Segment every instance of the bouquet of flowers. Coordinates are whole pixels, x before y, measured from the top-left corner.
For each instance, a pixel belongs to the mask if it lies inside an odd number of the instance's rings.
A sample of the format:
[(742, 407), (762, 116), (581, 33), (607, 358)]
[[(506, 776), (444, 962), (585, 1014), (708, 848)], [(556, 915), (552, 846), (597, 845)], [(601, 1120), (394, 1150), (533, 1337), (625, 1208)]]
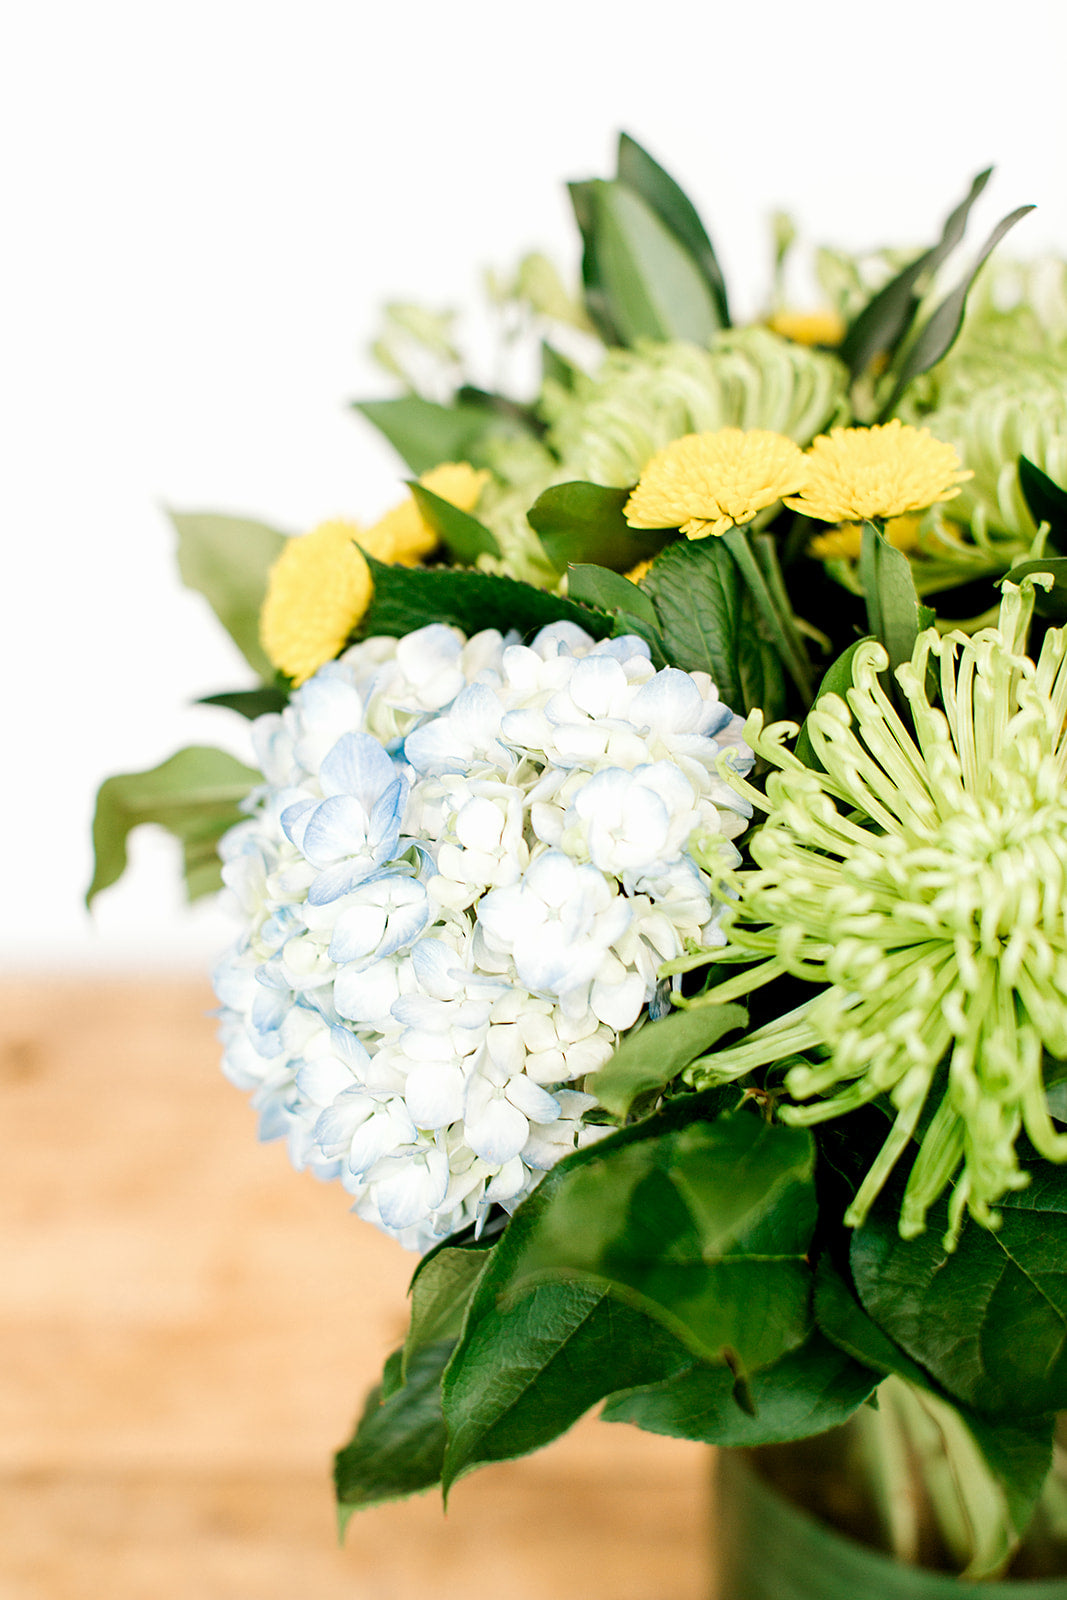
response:
[[(335, 1464), (340, 1515), (544, 1446), (597, 1403), (607, 1420), (753, 1452), (763, 1481), (802, 1495), (809, 1508), (905, 1561), (974, 1579), (1067, 1573), (1067, 1484), (1055, 1413), (1067, 1409), (1067, 450), (1067, 263), (981, 267), (1027, 206), (1005, 218), (949, 289), (943, 274), (990, 173), (982, 173), (924, 252), (818, 253), (823, 308), (791, 312), (781, 286), (793, 225), (776, 220), (774, 288), (761, 321), (736, 327), (712, 243), (689, 199), (640, 146), (623, 136), (616, 177), (571, 185), (584, 250), (580, 297), (537, 255), (488, 287), (504, 355), (541, 354), (534, 396), (471, 382), (447, 316), (391, 306), (377, 352), (405, 392), (361, 405), (410, 469), (405, 498), (373, 526), (331, 520), (298, 538), (227, 516), (177, 516), (182, 577), (205, 594), (260, 680), (211, 700), (251, 719), (257, 771), (216, 749), (185, 749), (153, 771), (108, 779), (98, 797), (94, 894), (121, 875), (130, 827), (160, 821), (181, 838), (191, 896), (226, 885), (241, 931), (215, 972), (225, 1073), (252, 1096), (263, 1138), (286, 1138), (294, 1164), (341, 1183), (357, 1213), (416, 1251), (410, 1327)], [(811, 1556), (804, 1594), (830, 1593), (827, 1560)]]

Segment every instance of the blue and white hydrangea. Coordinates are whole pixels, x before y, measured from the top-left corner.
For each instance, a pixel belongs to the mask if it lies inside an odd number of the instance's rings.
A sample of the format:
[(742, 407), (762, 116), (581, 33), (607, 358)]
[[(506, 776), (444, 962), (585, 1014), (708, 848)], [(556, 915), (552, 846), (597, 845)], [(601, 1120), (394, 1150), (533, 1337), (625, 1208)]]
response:
[(752, 760), (735, 717), (705, 674), (654, 668), (644, 641), (631, 637), (597, 643), (573, 624), (544, 628), (529, 646), (490, 630), (468, 639), (451, 626), (431, 625), (399, 640), (375, 638), (356, 645), (297, 690), (284, 713), (258, 719), (253, 734), (265, 782), (249, 801), (250, 816), (223, 840), (224, 878), (240, 910), (245, 930), (216, 971), (226, 1074), (253, 1094), (264, 1138), (286, 1136), (294, 1164), (343, 1182), (359, 1213), (416, 1249), (481, 1218), (493, 1202), (513, 1208), (559, 1158), (604, 1131), (583, 1118), (596, 1102), (584, 1086), (639, 1017), (666, 1007), (656, 972), (690, 942), (721, 943), (711, 879), (689, 850), (699, 840), (703, 860), (717, 837), (727, 866), (739, 860), (731, 840), (747, 826), (746, 804), (718, 774), (724, 749), (744, 771)]

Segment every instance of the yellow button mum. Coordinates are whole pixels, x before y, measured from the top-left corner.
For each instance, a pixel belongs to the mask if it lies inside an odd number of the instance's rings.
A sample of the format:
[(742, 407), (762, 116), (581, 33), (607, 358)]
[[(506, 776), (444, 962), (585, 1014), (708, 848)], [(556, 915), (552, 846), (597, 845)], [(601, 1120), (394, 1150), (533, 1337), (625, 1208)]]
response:
[[(360, 548), (383, 562), (412, 566), (437, 546), (437, 536), (421, 515), (411, 494), (365, 532), (352, 522), (337, 520), (325, 522), (303, 537), (291, 539), (272, 568), (260, 617), (260, 643), (272, 664), (299, 685), (341, 652), (369, 605), (374, 590), (369, 568)], [(429, 490), (463, 510), (472, 510), (490, 474), (463, 463), (445, 463), (427, 472), (418, 480)]]
[[(410, 496), (383, 516), (369, 532), (368, 537), (380, 541), (388, 550), (379, 559), (402, 565), (414, 565), (436, 548), (438, 542), (436, 533), (421, 515), (414, 497)], [(467, 463), (443, 463), (420, 476), (419, 484), (464, 512), (473, 510), (490, 475), (488, 471), (475, 469)]]
[(794, 342), (807, 346), (837, 347), (843, 339), (846, 331), (846, 324), (840, 313), (831, 308), (807, 312), (787, 310), (777, 311), (768, 320), (768, 325), (772, 331)]
[(355, 541), (365, 537), (356, 524), (339, 519), (322, 523), (306, 535), (289, 540), (271, 570), (260, 617), (260, 641), (271, 663), (300, 685), (322, 665), (337, 656), (369, 604), (373, 588), (369, 568)]
[[(820, 560), (838, 559), (859, 560), (862, 548), (862, 526), (856, 523), (845, 523), (813, 537), (808, 546), (808, 554)], [(884, 529), (884, 536), (891, 545), (906, 552), (919, 549), (921, 518), (917, 515), (904, 515), (887, 520)]]
[(759, 511), (802, 487), (807, 477), (807, 463), (804, 454), (791, 439), (771, 430), (726, 428), (715, 431), (691, 434), (676, 440), (652, 456), (624, 508), (628, 525), (640, 528), (678, 528), (691, 540), (724, 533), (731, 527), (750, 523)]
[(921, 510), (959, 494), (961, 484), (974, 474), (962, 469), (955, 448), (922, 430), (893, 419), (888, 424), (866, 428), (836, 428), (814, 440), (807, 453), (810, 472), (802, 490), (784, 503), (810, 517), (831, 522), (858, 522), (872, 518), (888, 518)]

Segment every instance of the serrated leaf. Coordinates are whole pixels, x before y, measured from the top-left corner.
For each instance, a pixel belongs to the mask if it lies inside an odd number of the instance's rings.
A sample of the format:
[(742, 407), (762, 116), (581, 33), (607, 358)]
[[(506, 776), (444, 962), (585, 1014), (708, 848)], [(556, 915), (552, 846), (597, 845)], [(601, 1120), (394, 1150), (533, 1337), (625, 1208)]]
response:
[(1023, 454), (1018, 457), (1018, 470), (1020, 486), (1028, 508), (1036, 524), (1047, 523), (1049, 527), (1048, 542), (1057, 551), (1067, 554), (1067, 493)]
[(995, 1232), (968, 1221), (954, 1253), (946, 1254), (941, 1241), (947, 1227), (947, 1201), (943, 1197), (930, 1214), (928, 1230), (916, 1239), (900, 1239), (895, 1205), (889, 1196), (878, 1202), (851, 1242), (851, 1265), (860, 1301), (873, 1319), (957, 1401), (991, 1416), (1017, 1419), (1067, 1408), (1067, 1276), (1061, 1260), (1067, 1210), (1067, 1170), (1042, 1161), (1032, 1163), (1030, 1187), (1008, 1194), (998, 1205), (1003, 1221)]
[(858, 377), (879, 353), (894, 350), (911, 322), (917, 305), (916, 286), (920, 279), (934, 272), (962, 239), (971, 207), (985, 187), (992, 173), (991, 167), (977, 175), (965, 200), (949, 215), (937, 244), (917, 257), (873, 297), (850, 325), (839, 348), (839, 356), (848, 364), (852, 378)]
[(984, 243), (964, 279), (937, 306), (909, 346), (898, 371), (894, 388), (882, 412), (883, 417), (891, 415), (908, 384), (935, 365), (945, 356), (955, 341), (963, 324), (967, 296), (979, 271), (998, 243), (1017, 222), (1035, 208), (1031, 204), (1018, 208), (1002, 219)]
[(464, 1316), (476, 1283), (486, 1263), (490, 1245), (459, 1247), (445, 1245), (421, 1261), (413, 1276), (411, 1287), (412, 1311), (402, 1359), (402, 1374), (406, 1377), (407, 1370), (416, 1352), (424, 1346), (442, 1339), (458, 1339)]
[(212, 513), (167, 513), (178, 534), (178, 567), (183, 582), (205, 598), (250, 665), (263, 680), (272, 681), (276, 672), (259, 643), (259, 615), (270, 569), (287, 543), (286, 536), (277, 530), (252, 520)]
[(1043, 557), (1020, 562), (1005, 575), (1005, 580), (1018, 585), (1024, 577), (1037, 573), (1047, 573), (1053, 580), (1051, 587), (1047, 589), (1040, 585), (1034, 585), (1034, 608), (1038, 614), (1058, 624), (1067, 623), (1067, 557)]
[(596, 638), (612, 637), (613, 619), (602, 613), (518, 581), (498, 575), (452, 568), (409, 568), (386, 565), (367, 555), (375, 587), (373, 599), (361, 623), (361, 636), (387, 635), (399, 637), (435, 621), (457, 626), (469, 635), (490, 627), (505, 633), (513, 627), (526, 637), (552, 622), (565, 620), (575, 623)]
[(664, 545), (676, 537), (676, 530), (643, 530), (630, 528), (622, 511), (631, 491), (578, 481), (551, 486), (541, 494), (527, 513), (527, 519), (538, 535), (548, 557), (561, 573), (570, 564), (593, 564), (622, 573), (657, 555)]
[(437, 495), (415, 480), (411, 480), (408, 485), (424, 520), (428, 523), (454, 560), (463, 564), (473, 565), (481, 553), (498, 557), (501, 553), (495, 535), (476, 518)]
[[(860, 644), (868, 642), (872, 636), (868, 635), (853, 642), (830, 666), (820, 683), (811, 710), (815, 708), (824, 695), (833, 693), (844, 699), (848, 690), (852, 687), (852, 666), (854, 655)], [(802, 725), (794, 749), (796, 756), (807, 766), (815, 771), (824, 771), (823, 766), (815, 754), (806, 718)]]
[(256, 689), (225, 692), (203, 697), (198, 700), (197, 704), (217, 706), (235, 711), (248, 720), (254, 720), (262, 715), (281, 712), (289, 702), (289, 694), (285, 689), (268, 685)]
[(411, 1361), (406, 1382), (384, 1397), (382, 1385), (371, 1392), (351, 1441), (335, 1454), (334, 1481), (341, 1531), (355, 1510), (408, 1496), (436, 1485), (440, 1481), (446, 1438), (441, 1408), (441, 1378), (454, 1344), (447, 1340), (421, 1348)]
[(639, 194), (619, 182), (596, 180), (589, 187), (598, 284), (611, 322), (624, 344), (632, 346), (647, 338), (659, 341), (683, 339), (705, 346), (721, 326), (716, 307), (704, 277), (688, 253)]
[(414, 474), (419, 475), (444, 462), (467, 461), (476, 466), (486, 465), (480, 448), (489, 434), (516, 431), (514, 425), (479, 405), (441, 405), (414, 395), (392, 400), (355, 402), (353, 406), (383, 434)]
[(464, 1333), (443, 1379), (443, 1406), (449, 1437), (442, 1476), (446, 1489), (475, 1465), (524, 1455), (557, 1438), (608, 1392), (633, 1383), (650, 1382), (689, 1364), (691, 1356), (662, 1326), (608, 1295), (603, 1285), (579, 1282), (541, 1284), (517, 1302), (501, 1304), (507, 1274), (495, 1270), (491, 1260), (471, 1302)]
[(221, 870), (215, 846), (221, 835), (243, 818), (239, 805), (262, 776), (224, 751), (208, 747), (186, 747), (157, 767), (143, 772), (115, 775), (106, 780), (98, 791), (93, 827), (95, 872), (85, 900), (90, 906), (95, 896), (120, 878), (127, 864), (127, 837), (133, 829), (148, 822), (161, 825), (178, 838), (183, 847), (187, 895), (192, 900), (221, 886)]
[(739, 712), (770, 705), (781, 695), (781, 668), (776, 655), (762, 651), (760, 629), (736, 563), (720, 539), (710, 538), (698, 541), (680, 541), (667, 548), (644, 579), (641, 587), (652, 598), (668, 661), (685, 671), (702, 671), (710, 674), (724, 703)]
[(619, 142), (617, 174), (620, 180), (640, 195), (679, 242), (684, 246), (702, 274), (711, 293), (720, 327), (728, 327), (730, 323), (725, 282), (713, 245), (693, 204), (672, 177), (629, 135), (621, 133)]
[(721, 1447), (749, 1447), (804, 1438), (843, 1424), (870, 1395), (880, 1380), (879, 1375), (859, 1364), (813, 1329), (801, 1344), (748, 1378), (749, 1409), (739, 1405), (734, 1393), (735, 1377), (727, 1367), (697, 1363), (657, 1383), (609, 1399), (601, 1414), (603, 1421), (630, 1423), (648, 1431), (705, 1442)]
[(734, 1005), (713, 1006), (709, 1005), (675, 1012), (630, 1032), (607, 1063), (594, 1077), (592, 1089), (601, 1105), (615, 1115), (626, 1116), (633, 1102), (643, 1093), (663, 1087), (727, 1032), (744, 1026), (747, 1014), (742, 1007)]
[(687, 1113), (674, 1102), (662, 1116), (623, 1130), (554, 1168), (516, 1215), (500, 1247), (501, 1295), (516, 1302), (541, 1282), (573, 1279), (596, 1283), (662, 1324), (699, 1358), (716, 1362), (729, 1358), (737, 1371), (757, 1370), (801, 1342), (809, 1328), (810, 1273), (805, 1257), (815, 1219), (812, 1143), (804, 1130), (770, 1126), (748, 1111), (676, 1127), (671, 1120)]

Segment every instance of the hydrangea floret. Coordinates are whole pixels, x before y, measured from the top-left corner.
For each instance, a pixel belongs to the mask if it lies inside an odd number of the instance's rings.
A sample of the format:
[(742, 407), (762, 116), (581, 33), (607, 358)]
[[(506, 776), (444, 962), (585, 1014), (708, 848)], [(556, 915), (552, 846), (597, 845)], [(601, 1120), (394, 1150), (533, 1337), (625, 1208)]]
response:
[[(892, 1129), (845, 1218), (858, 1225), (935, 1102), (904, 1192), (900, 1230), (906, 1237), (922, 1231), (929, 1206), (950, 1184), (948, 1248), (968, 1211), (985, 1226), (997, 1226), (996, 1200), (1029, 1181), (1014, 1148), (1022, 1130), (1048, 1160), (1067, 1161), (1067, 1138), (1050, 1120), (1043, 1074), (1043, 1050), (1058, 1059), (1067, 1054), (1067, 629), (1049, 629), (1035, 662), (1024, 651), (1034, 594), (1029, 580), (1021, 589), (1006, 583), (998, 624), (970, 636), (926, 630), (897, 676), (915, 727), (906, 729), (882, 685), (887, 653), (873, 640), (857, 647), (848, 696), (826, 694), (806, 722), (821, 770), (809, 768), (783, 746), (794, 724), (763, 725), (758, 711), (746, 723), (745, 738), (773, 768), (764, 795), (740, 778), (738, 790), (769, 815), (750, 843), (757, 869), (735, 875), (727, 955), (765, 958), (748, 984), (786, 972), (824, 986), (812, 1000), (696, 1069), (693, 1082), (721, 1081), (797, 1052), (812, 1051), (816, 1059), (789, 1069), (784, 1086), (797, 1104), (782, 1107), (783, 1119), (806, 1125), (837, 1116), (887, 1094), (896, 1112)], [(931, 703), (928, 674), (939, 683), (941, 708)]]
[(747, 766), (740, 719), (722, 704), (708, 675), (653, 667), (646, 643), (630, 636), (598, 644), (572, 623), (542, 629), (529, 647), (491, 630), (467, 639), (455, 628), (433, 624), (401, 639), (367, 639), (311, 677), (282, 714), (259, 718), (253, 731), (265, 782), (252, 799), (250, 816), (223, 841), (224, 879), (241, 906), (245, 932), (216, 972), (227, 1075), (254, 1095), (264, 1137), (286, 1136), (295, 1163), (344, 1182), (357, 1212), (417, 1249), (483, 1216), (492, 1201), (512, 1209), (561, 1156), (599, 1134), (582, 1116), (595, 1104), (583, 1081), (609, 1058), (623, 1030), (669, 1003), (657, 970), (690, 943), (721, 943), (712, 875), (694, 860), (689, 841), (715, 835), (726, 867), (740, 859), (730, 840), (745, 828), (749, 805), (718, 772), (723, 751)]

